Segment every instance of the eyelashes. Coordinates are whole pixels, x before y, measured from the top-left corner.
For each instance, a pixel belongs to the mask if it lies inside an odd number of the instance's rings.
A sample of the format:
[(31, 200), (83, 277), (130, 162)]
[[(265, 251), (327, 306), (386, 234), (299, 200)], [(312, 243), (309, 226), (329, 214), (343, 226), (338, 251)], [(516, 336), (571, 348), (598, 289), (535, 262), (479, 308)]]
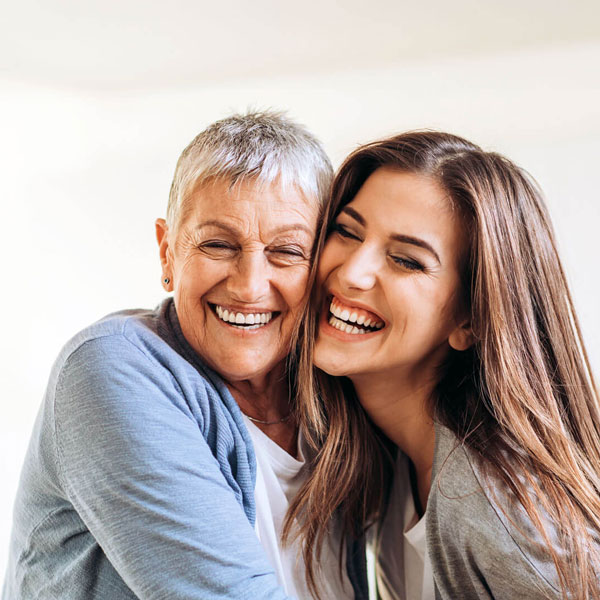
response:
[(226, 242), (220, 241), (208, 241), (200, 244), (198, 247), (204, 249), (204, 248), (208, 249), (223, 250), (235, 250), (235, 247), (230, 244)]
[(295, 246), (278, 246), (273, 248), (269, 248), (268, 251), (272, 253), (276, 253), (289, 256), (302, 258), (306, 258), (304, 251), (301, 247)]
[(395, 256), (391, 256), (391, 259), (397, 264), (409, 270), (414, 271), (424, 271), (425, 267), (419, 262), (401, 257)]
[(331, 233), (338, 233), (341, 237), (350, 239), (361, 240), (356, 235), (352, 233), (343, 225), (338, 223), (334, 223), (331, 228)]
[(233, 256), (237, 251), (236, 247), (227, 242), (219, 240), (210, 240), (197, 244), (196, 247), (205, 254), (211, 257), (217, 257), (221, 258)]

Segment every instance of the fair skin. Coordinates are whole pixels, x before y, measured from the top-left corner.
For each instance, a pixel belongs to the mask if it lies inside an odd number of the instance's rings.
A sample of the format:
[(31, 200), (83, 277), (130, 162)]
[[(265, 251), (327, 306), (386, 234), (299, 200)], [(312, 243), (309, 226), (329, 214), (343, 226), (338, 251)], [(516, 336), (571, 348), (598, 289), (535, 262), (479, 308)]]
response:
[[(289, 414), (289, 395), (285, 372), (285, 362), (294, 328), (305, 305), (312, 247), (315, 235), (318, 212), (315, 200), (310, 202), (296, 189), (282, 190), (278, 184), (263, 185), (250, 181), (241, 183), (231, 189), (228, 181), (216, 180), (197, 189), (187, 198), (179, 222), (170, 228), (162, 218), (156, 221), (156, 232), (164, 278), (171, 279), (164, 287), (173, 293), (178, 316), (184, 337), (205, 363), (220, 374), (244, 413), (264, 421), (276, 421)], [(274, 425), (256, 425), (290, 454), (295, 455), (297, 428), (292, 418)]]
[(460, 288), (460, 267), (466, 244), (459, 217), (454, 213), (442, 189), (431, 178), (381, 167), (368, 178), (352, 201), (343, 208), (327, 241), (319, 265), (319, 278), (324, 294), (315, 353), (315, 365), (333, 375), (350, 377), (361, 403), (373, 421), (410, 458), (416, 473), (416, 504), (425, 508), (430, 486), (435, 439), (433, 422), (427, 410), (438, 378), (438, 369), (451, 349), (464, 350), (473, 342), (468, 323), (462, 318), (458, 299)]

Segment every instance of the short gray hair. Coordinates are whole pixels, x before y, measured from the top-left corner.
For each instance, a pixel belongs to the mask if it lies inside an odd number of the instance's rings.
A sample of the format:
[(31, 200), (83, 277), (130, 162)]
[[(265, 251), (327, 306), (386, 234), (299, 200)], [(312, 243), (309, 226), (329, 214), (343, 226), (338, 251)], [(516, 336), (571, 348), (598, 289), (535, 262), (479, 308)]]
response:
[(243, 114), (235, 114), (213, 123), (195, 137), (182, 153), (178, 161), (171, 187), (167, 212), (167, 222), (172, 226), (178, 223), (183, 203), (193, 190), (210, 180), (218, 178), (228, 180), (231, 186), (249, 180), (255, 180), (262, 184), (270, 184), (276, 181), (284, 188), (295, 187), (309, 200), (315, 199), (321, 208), (328, 196), (333, 173), (331, 163), (318, 139), (305, 128), (291, 120), (283, 112), (269, 111), (254, 111)]

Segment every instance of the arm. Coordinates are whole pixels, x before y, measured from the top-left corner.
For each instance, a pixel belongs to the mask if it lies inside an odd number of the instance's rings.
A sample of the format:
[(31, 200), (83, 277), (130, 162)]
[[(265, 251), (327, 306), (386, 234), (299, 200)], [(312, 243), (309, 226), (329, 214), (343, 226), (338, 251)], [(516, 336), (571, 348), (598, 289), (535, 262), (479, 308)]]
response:
[(70, 501), (121, 577), (140, 599), (216, 599), (221, 598), (284, 599), (285, 595), (263, 553), (262, 548), (233, 491), (226, 482), (195, 420), (189, 411), (173, 378), (121, 335), (87, 341), (73, 353), (63, 367), (55, 395), (55, 430), (62, 480)]

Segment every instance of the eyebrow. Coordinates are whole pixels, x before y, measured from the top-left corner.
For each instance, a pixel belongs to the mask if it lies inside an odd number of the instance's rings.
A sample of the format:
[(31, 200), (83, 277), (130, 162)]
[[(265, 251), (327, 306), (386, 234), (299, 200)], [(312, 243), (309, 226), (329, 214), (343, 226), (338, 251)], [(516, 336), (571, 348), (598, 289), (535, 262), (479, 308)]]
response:
[[(390, 239), (396, 241), (413, 245), (424, 249), (431, 253), (440, 265), (441, 263), (438, 253), (435, 250), (429, 243), (422, 239), (404, 234), (395, 233), (390, 235)], [(342, 211), (355, 220), (361, 225), (365, 227), (366, 223), (364, 218), (361, 214), (351, 207), (345, 206)]]
[[(315, 232), (303, 223), (293, 223), (288, 225), (283, 225), (270, 231), (270, 235), (276, 235), (283, 232), (302, 230), (310, 236), (314, 236)], [(221, 221), (214, 219), (210, 220), (204, 221), (195, 227), (196, 230), (200, 230), (207, 227), (213, 226), (224, 230), (232, 234), (239, 234), (239, 231), (235, 228)]]

